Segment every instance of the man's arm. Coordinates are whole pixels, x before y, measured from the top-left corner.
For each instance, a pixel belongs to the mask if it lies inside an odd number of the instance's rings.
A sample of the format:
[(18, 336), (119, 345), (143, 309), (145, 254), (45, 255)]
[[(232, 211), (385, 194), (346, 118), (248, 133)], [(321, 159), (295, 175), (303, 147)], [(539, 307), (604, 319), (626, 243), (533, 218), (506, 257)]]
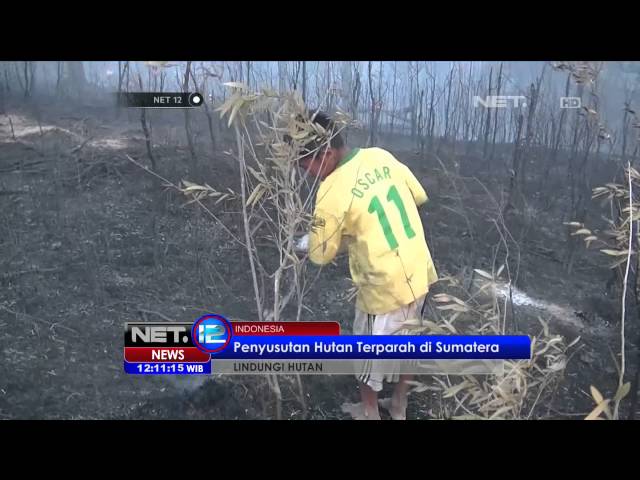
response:
[(309, 257), (312, 262), (318, 265), (325, 265), (331, 262), (339, 252), (343, 237), (342, 232), (343, 226), (343, 222), (330, 213), (316, 209), (309, 237)]
[(421, 206), (428, 201), (428, 197), (426, 192), (420, 183), (416, 178), (411, 171), (406, 165), (402, 164), (405, 174), (405, 181), (413, 196), (417, 206)]

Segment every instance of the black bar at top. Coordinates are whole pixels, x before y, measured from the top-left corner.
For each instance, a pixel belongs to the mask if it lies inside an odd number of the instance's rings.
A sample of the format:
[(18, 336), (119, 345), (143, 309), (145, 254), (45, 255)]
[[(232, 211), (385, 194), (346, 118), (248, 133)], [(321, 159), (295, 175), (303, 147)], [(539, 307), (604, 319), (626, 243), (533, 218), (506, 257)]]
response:
[(204, 100), (201, 94), (194, 92), (127, 92), (118, 94), (118, 105), (123, 107), (134, 108), (195, 108), (201, 106)]

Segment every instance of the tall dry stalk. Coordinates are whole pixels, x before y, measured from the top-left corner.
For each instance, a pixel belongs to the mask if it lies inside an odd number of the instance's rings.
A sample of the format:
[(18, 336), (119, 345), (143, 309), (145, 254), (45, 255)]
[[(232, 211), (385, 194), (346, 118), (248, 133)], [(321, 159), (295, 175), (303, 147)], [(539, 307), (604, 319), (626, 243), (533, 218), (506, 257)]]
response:
[[(594, 410), (588, 415), (586, 419), (601, 419), (603, 413), (607, 419), (619, 419), (620, 402), (629, 394), (631, 387), (631, 382), (623, 382), (626, 371), (626, 343), (625, 334), (627, 315), (627, 300), (629, 277), (631, 264), (635, 262), (635, 282), (634, 295), (638, 296), (637, 283), (638, 267), (637, 240), (634, 248), (634, 233), (633, 228), (639, 220), (638, 207), (634, 202), (633, 197), (634, 184), (640, 183), (640, 173), (627, 162), (626, 174), (627, 178), (626, 186), (608, 182), (605, 186), (593, 189), (593, 198), (602, 198), (610, 203), (628, 200), (628, 207), (620, 211), (621, 218), (613, 218), (609, 220), (610, 229), (604, 232), (592, 231), (579, 222), (570, 222), (566, 224), (576, 229), (572, 235), (582, 236), (588, 249), (592, 244), (600, 245), (600, 251), (605, 254), (615, 259), (609, 268), (617, 268), (626, 262), (625, 273), (622, 283), (622, 301), (620, 334), (621, 344), (621, 363), (618, 368), (619, 374), (617, 390), (611, 399), (604, 397), (595, 386), (591, 386), (591, 392), (596, 404)], [(636, 408), (633, 401), (630, 409)], [(608, 407), (613, 403), (613, 411)], [(606, 241), (603, 237), (609, 237)]]
[[(230, 95), (226, 102), (218, 109), (234, 132), (240, 179), (241, 216), (244, 233), (244, 246), (249, 260), (258, 321), (280, 321), (284, 318), (300, 320), (306, 294), (310, 291), (315, 279), (306, 274), (306, 255), (296, 250), (296, 237), (310, 228), (314, 197), (318, 179), (311, 181), (298, 166), (302, 147), (312, 141), (317, 141), (321, 148), (329, 144), (331, 137), (347, 125), (346, 117), (338, 115), (336, 132), (329, 132), (310, 121), (310, 113), (298, 93), (279, 94), (267, 89), (252, 93), (243, 83), (232, 82), (225, 84), (230, 90)], [(184, 181), (184, 194), (192, 195), (197, 200), (222, 194), (210, 186)], [(276, 398), (276, 418), (282, 416), (282, 389), (278, 375), (270, 375), (267, 381)], [(303, 384), (296, 374), (292, 387), (298, 389), (297, 396), (305, 410)], [(293, 310), (285, 315), (288, 306)]]
[[(627, 259), (623, 286), (621, 322), (621, 363), (618, 387), (619, 391), (623, 386), (626, 363), (625, 346), (625, 330), (626, 308), (626, 304), (628, 281), (629, 272), (632, 258), (633, 224), (633, 190), (631, 172), (631, 165), (629, 161), (627, 166), (628, 174), (629, 214), (629, 225), (628, 244)], [(614, 406), (614, 410), (613, 417), (618, 420), (619, 405), (622, 398), (618, 397), (615, 401)]]

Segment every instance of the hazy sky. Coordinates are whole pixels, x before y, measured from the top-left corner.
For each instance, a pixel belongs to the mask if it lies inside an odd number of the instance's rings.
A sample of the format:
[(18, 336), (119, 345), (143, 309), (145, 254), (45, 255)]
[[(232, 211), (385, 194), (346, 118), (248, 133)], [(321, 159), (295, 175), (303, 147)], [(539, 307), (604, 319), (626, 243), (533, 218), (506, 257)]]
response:
[[(494, 88), (500, 62), (384, 62), (374, 61), (372, 65), (374, 90), (377, 94), (380, 68), (382, 67), (382, 86), (387, 95), (384, 108), (391, 109), (391, 85), (396, 84), (396, 109), (410, 105), (410, 85), (415, 83), (416, 66), (419, 70), (418, 79), (420, 88), (430, 92), (430, 78), (436, 77), (436, 91), (443, 91), (450, 71), (455, 68), (455, 81), (462, 81), (467, 85), (470, 71), (472, 84), (482, 77), (481, 95), (486, 95), (489, 69), (493, 67), (493, 84)], [(638, 95), (640, 88), (631, 96), (634, 87), (640, 87), (640, 62), (605, 62), (597, 85), (599, 110), (603, 119), (613, 126), (621, 121), (624, 101), (631, 98), (636, 108), (640, 108)], [(310, 103), (318, 102), (317, 95), (324, 96), (330, 85), (342, 89), (348, 82), (343, 81), (343, 73), (358, 69), (361, 77), (361, 104), (364, 109), (369, 101), (368, 84), (368, 62), (323, 62), (311, 61), (306, 63), (307, 75), (307, 94)], [(527, 95), (529, 86), (542, 72), (545, 62), (518, 62), (510, 61), (503, 64), (502, 95)], [(252, 88), (266, 86), (277, 89), (279, 64), (290, 80), (299, 64), (291, 62), (251, 62)], [(118, 62), (99, 62), (84, 62), (87, 80), (108, 89), (117, 89), (118, 75)], [(567, 73), (555, 71), (547, 64), (543, 91), (546, 95), (544, 101), (557, 103), (564, 92)], [(57, 62), (37, 62), (36, 88), (51, 89), (55, 87)], [(246, 70), (246, 62), (214, 62), (203, 62), (207, 68), (223, 72), (223, 81), (230, 81), (233, 75), (237, 80), (241, 69), (244, 77)], [(167, 76), (164, 90), (179, 89), (185, 62), (174, 61), (165, 71)], [(132, 72), (141, 72), (146, 83), (149, 77), (149, 69), (144, 62), (132, 62)], [(223, 87), (216, 79), (210, 85), (216, 97), (223, 97)], [(201, 68), (202, 62), (193, 62), (195, 69)], [(15, 62), (4, 62), (4, 68), (17, 68), (6, 65)], [(331, 82), (327, 82), (327, 72), (330, 72)], [(301, 77), (297, 86), (301, 89)]]

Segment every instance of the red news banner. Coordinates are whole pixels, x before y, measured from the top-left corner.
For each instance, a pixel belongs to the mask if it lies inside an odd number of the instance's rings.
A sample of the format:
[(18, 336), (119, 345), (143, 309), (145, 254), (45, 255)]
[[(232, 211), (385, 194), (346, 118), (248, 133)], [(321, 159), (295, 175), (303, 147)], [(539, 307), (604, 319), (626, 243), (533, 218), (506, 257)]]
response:
[[(234, 336), (324, 336), (340, 335), (340, 325), (336, 322), (257, 322), (231, 321)], [(189, 341), (189, 345), (181, 346), (155, 346), (140, 347), (126, 346), (124, 354), (126, 362), (144, 363), (155, 362), (208, 362), (211, 358), (209, 354), (202, 352)]]

